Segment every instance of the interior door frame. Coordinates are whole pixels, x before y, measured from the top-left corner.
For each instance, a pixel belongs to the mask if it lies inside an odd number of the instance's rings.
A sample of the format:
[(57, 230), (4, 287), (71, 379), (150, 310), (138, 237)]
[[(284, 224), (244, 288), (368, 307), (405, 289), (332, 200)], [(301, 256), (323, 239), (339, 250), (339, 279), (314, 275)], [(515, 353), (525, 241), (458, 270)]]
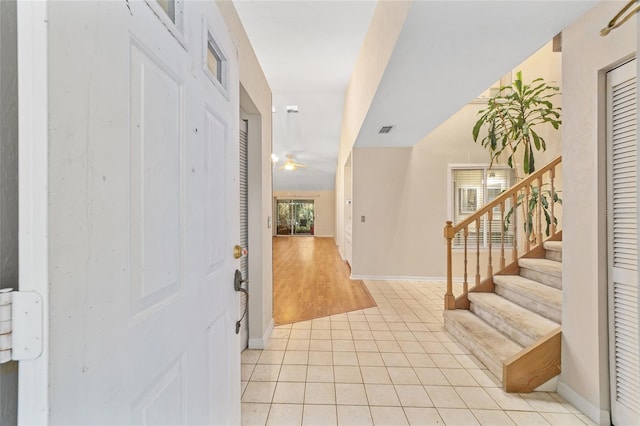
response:
[[(606, 264), (607, 324), (607, 332), (608, 336), (607, 343), (609, 389), (608, 390), (610, 402), (609, 416), (611, 421), (614, 422), (614, 416), (626, 415), (630, 412), (627, 407), (616, 406), (616, 362), (614, 322), (614, 300), (613, 275), (612, 271), (613, 265), (613, 234), (612, 230), (613, 222), (613, 214), (611, 210), (613, 205), (613, 184), (612, 169), (610, 164), (612, 160), (611, 131), (612, 116), (610, 117), (612, 99), (611, 94), (612, 85), (609, 80), (609, 73), (626, 66), (635, 60), (636, 80), (637, 85), (638, 57), (632, 56), (622, 60), (604, 73), (604, 103), (605, 107), (604, 114), (606, 126), (604, 154), (606, 163), (605, 185), (606, 191), (606, 217), (605, 221), (607, 250), (606, 257)], [(640, 150), (636, 152), (636, 164), (640, 164)], [(636, 193), (636, 205), (640, 208), (640, 194)], [(636, 125), (640, 130), (638, 114), (636, 107)], [(640, 191), (640, 184), (637, 189)], [(638, 302), (640, 307), (640, 298)]]
[(25, 2), (17, 1), (17, 50), (19, 75), (18, 84), (19, 111), (19, 291), (34, 291), (41, 295), (43, 303), (42, 328), (42, 354), (36, 360), (19, 361), (18, 420), (18, 424), (32, 424), (47, 425), (49, 420), (48, 391), (49, 302), (48, 285), (48, 99), (48, 61), (47, 2)]

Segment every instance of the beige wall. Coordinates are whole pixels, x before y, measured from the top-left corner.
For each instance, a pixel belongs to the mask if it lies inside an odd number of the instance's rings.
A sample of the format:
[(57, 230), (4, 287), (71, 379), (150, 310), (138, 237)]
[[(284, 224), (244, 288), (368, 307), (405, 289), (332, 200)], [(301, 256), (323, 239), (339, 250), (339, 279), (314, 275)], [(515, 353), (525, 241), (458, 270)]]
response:
[[(489, 160), (488, 152), (480, 145), (473, 142), (471, 132), (482, 104), (469, 104), (449, 119), (412, 148), (353, 148), (353, 253), (352, 274), (357, 277), (408, 277), (441, 278), (446, 275), (446, 248), (443, 233), (444, 224), (448, 218), (448, 164), (487, 164)], [(553, 53), (551, 42), (515, 69), (522, 70), (526, 81), (539, 77), (560, 83), (561, 73), (560, 53)], [(548, 151), (535, 156), (540, 167), (560, 154), (559, 132), (543, 131), (548, 145)], [(461, 253), (457, 251), (455, 265), (462, 266)], [(557, 98), (556, 104), (560, 105), (561, 99)], [(365, 222), (361, 222), (361, 216), (365, 216)], [(461, 270), (456, 275), (463, 276)]]
[(403, 26), (411, 5), (412, 0), (397, 0), (395, 1), (379, 1), (377, 5), (351, 77), (345, 96), (344, 110), (338, 163), (339, 167), (343, 166), (349, 154), (359, 132), (376, 92)]
[(336, 207), (335, 202), (336, 200), (335, 191), (330, 190), (318, 191), (274, 191), (273, 194), (275, 199), (307, 199), (314, 200), (314, 231), (316, 236), (331, 237), (335, 237), (335, 215)]
[(623, 60), (632, 56), (636, 50), (637, 25), (634, 18), (605, 38), (599, 35), (600, 29), (618, 12), (625, 2), (602, 2), (563, 32), (564, 124), (562, 130), (565, 192), (564, 197), (564, 215), (570, 219), (564, 223), (563, 280), (563, 327), (562, 372), (558, 391), (597, 422), (608, 423), (609, 401), (607, 313), (607, 269), (605, 149), (604, 128), (604, 73)]
[(272, 212), (271, 177), (272, 168), (270, 160), (272, 141), (271, 108), (271, 91), (254, 51), (231, 1), (220, 0), (216, 2), (224, 18), (238, 50), (240, 81), (240, 104), (245, 113), (243, 117), (249, 119), (249, 243), (251, 250), (249, 261), (250, 290), (251, 296), (249, 300), (249, 348), (263, 348), (273, 328), (272, 289), (272, 232), (270, 228)]
[(399, 0), (395, 1), (378, 1), (370, 25), (345, 94), (344, 108), (336, 175), (336, 203), (337, 207), (336, 240), (340, 253), (345, 257), (344, 240), (343, 236), (345, 228), (344, 217), (345, 194), (343, 188), (345, 177), (344, 167), (374, 97), (408, 13), (412, 1)]

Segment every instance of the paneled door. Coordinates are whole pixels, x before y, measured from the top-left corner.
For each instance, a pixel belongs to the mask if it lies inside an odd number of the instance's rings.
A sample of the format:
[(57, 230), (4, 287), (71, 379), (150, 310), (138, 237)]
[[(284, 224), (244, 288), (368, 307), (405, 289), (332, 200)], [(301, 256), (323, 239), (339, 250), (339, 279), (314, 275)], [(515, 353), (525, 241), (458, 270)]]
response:
[(619, 425), (640, 425), (640, 350), (638, 282), (637, 188), (637, 123), (638, 117), (636, 59), (607, 73), (608, 216), (609, 253), (609, 320), (612, 423)]
[[(235, 331), (240, 296), (233, 289), (233, 274), (240, 264), (233, 256), (233, 246), (239, 243), (238, 170), (239, 89), (236, 50), (214, 1), (134, 0), (124, 1), (51, 2), (23, 5), (18, 20), (46, 30), (20, 34), (23, 49), (31, 49), (31, 61), (46, 61), (38, 81), (47, 89), (34, 98), (49, 123), (23, 121), (20, 126), (46, 126), (45, 139), (25, 139), (25, 147), (35, 147), (34, 158), (46, 158), (46, 210), (30, 210), (35, 217), (45, 214), (47, 262), (43, 268), (45, 280), (32, 286), (44, 295), (47, 337), (41, 358), (21, 363), (19, 414), (22, 423), (75, 425), (240, 424), (240, 369), (239, 338)], [(40, 33), (40, 45), (28, 39)]]

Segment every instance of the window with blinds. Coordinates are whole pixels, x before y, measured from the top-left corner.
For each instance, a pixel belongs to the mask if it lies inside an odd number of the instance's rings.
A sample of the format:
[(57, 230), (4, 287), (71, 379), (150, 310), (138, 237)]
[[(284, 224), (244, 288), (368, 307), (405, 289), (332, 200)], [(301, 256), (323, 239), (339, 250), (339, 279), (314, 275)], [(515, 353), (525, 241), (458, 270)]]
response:
[[(486, 166), (450, 166), (451, 183), (450, 204), (453, 210), (453, 222), (458, 223), (465, 219), (481, 207), (490, 202), (516, 182), (513, 170), (508, 168), (490, 168)], [(484, 248), (488, 247), (490, 237), (494, 243), (500, 243), (501, 223), (500, 209), (496, 209), (490, 228), (488, 218), (484, 217), (480, 222), (479, 227), (475, 224), (470, 227), (468, 242), (469, 245), (475, 246), (477, 239), (480, 239), (480, 246)], [(459, 233), (453, 240), (454, 248), (459, 248), (464, 245), (463, 236)], [(505, 236), (507, 245), (513, 242), (513, 230), (509, 229)], [(505, 215), (511, 207), (510, 203), (505, 206)]]

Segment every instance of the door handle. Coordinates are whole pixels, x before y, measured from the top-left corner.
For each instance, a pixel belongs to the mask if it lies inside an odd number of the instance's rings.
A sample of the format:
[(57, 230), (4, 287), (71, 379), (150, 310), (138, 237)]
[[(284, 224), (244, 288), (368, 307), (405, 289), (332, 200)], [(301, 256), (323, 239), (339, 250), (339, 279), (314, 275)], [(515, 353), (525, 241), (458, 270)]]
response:
[(235, 331), (237, 335), (240, 331), (241, 323), (242, 321), (247, 314), (248, 310), (249, 296), (248, 289), (242, 288), (242, 283), (248, 283), (248, 280), (243, 279), (241, 271), (236, 269), (234, 275), (234, 290), (241, 292), (246, 296), (246, 302), (244, 311), (241, 318), (236, 322), (235, 327)]
[(240, 271), (236, 269), (234, 276), (234, 287), (235, 291), (240, 291), (244, 290), (242, 287), (242, 283), (248, 283), (248, 280), (243, 279), (241, 271)]

